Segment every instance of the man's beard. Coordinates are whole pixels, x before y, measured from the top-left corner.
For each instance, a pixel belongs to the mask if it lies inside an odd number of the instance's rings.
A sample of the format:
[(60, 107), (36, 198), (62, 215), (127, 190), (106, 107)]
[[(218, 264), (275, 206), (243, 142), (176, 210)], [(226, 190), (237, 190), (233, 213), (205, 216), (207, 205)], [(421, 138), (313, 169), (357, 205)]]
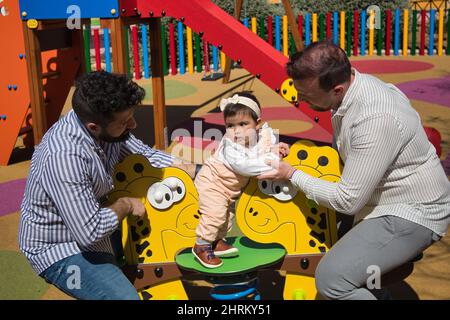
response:
[(113, 143), (118, 142), (122, 142), (127, 140), (130, 136), (130, 130), (127, 130), (119, 136), (117, 137), (113, 137), (107, 133), (106, 132), (106, 131), (102, 129), (99, 135), (98, 139), (104, 142)]

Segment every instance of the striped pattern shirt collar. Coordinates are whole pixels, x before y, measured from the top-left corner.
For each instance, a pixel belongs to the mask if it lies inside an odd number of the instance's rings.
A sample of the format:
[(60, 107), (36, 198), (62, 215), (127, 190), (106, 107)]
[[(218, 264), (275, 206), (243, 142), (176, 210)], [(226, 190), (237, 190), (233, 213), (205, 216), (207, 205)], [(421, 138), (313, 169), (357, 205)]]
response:
[(98, 154), (102, 154), (104, 149), (103, 147), (102, 149), (102, 142), (97, 142), (96, 138), (89, 131), (78, 116), (72, 109), (68, 114), (67, 116), (70, 122), (75, 125), (78, 125), (80, 129), (80, 133), (86, 136), (87, 142), (92, 146), (94, 151)]
[(360, 82), (360, 74), (356, 69), (352, 68), (352, 72), (355, 76), (353, 81), (349, 87), (339, 108), (333, 113), (333, 117), (335, 115), (344, 117), (346, 113), (349, 108), (352, 104), (354, 100), (357, 95)]

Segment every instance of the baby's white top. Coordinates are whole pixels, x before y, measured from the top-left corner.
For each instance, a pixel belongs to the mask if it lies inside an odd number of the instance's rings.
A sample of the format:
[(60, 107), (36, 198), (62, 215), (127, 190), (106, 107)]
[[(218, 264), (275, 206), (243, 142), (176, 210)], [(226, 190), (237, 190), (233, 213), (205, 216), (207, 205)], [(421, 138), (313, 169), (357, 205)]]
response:
[(221, 141), (217, 150), (215, 157), (231, 170), (243, 176), (257, 176), (263, 172), (271, 170), (273, 168), (265, 163), (266, 160), (279, 160), (279, 156), (270, 151), (270, 147), (275, 144), (276, 144), (277, 140), (272, 130), (267, 123), (264, 123), (258, 133), (258, 142), (252, 146), (248, 148), (232, 141), (225, 135)]

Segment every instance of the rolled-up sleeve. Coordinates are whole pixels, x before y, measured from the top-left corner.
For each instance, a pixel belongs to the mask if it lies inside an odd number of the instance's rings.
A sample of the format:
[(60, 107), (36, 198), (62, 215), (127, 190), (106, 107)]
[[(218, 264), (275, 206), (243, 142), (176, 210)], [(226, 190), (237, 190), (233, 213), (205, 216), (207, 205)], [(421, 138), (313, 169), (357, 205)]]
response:
[(360, 211), (370, 198), (391, 164), (397, 156), (403, 145), (402, 127), (397, 118), (387, 114), (376, 114), (361, 120), (353, 126), (351, 136), (351, 145), (340, 181), (336, 183), (325, 181), (311, 176), (299, 170), (295, 172), (291, 178), (291, 182), (299, 189), (305, 193), (306, 197), (313, 200), (317, 203), (346, 214), (353, 215)]
[(123, 160), (127, 156), (131, 154), (139, 154), (144, 156), (148, 159), (152, 166), (158, 168), (162, 168), (171, 166), (174, 160), (173, 156), (161, 151), (153, 149), (145, 144), (134, 136), (130, 134), (130, 138), (128, 139), (122, 144), (120, 152), (120, 159)]
[(75, 240), (81, 248), (86, 248), (112, 234), (113, 231), (117, 229), (119, 223), (117, 215), (110, 208), (102, 208), (96, 198), (93, 190), (92, 179), (89, 174), (88, 165), (88, 160), (84, 158), (77, 152), (63, 151), (49, 156), (44, 168), (42, 175), (42, 186), (54, 203), (58, 212), (54, 214), (59, 214)]

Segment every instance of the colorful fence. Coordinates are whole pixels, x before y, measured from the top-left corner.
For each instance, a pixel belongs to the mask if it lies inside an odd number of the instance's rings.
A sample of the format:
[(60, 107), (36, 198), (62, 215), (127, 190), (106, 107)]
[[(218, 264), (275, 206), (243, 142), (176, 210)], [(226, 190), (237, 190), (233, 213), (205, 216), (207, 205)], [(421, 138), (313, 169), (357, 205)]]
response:
[[(346, 51), (348, 56), (398, 55), (450, 55), (449, 35), (450, 31), (450, 10), (398, 10), (366, 11), (315, 13), (308, 13), (298, 16), (298, 28), (301, 40), (305, 46), (313, 42), (327, 38)], [(220, 50), (202, 39), (202, 34), (196, 34), (179, 20), (162, 26), (162, 39), (163, 69), (165, 74), (204, 72), (224, 70), (225, 56)], [(287, 22), (286, 16), (270, 16), (257, 18), (245, 18), (241, 22), (256, 34), (267, 41), (286, 56), (295, 52), (295, 46)], [(148, 57), (149, 49), (148, 25), (142, 24), (127, 27), (126, 39), (129, 56), (128, 72), (137, 79), (148, 78), (152, 75)], [(96, 26), (84, 26), (86, 64), (89, 72), (92, 68), (111, 71), (110, 30)]]

